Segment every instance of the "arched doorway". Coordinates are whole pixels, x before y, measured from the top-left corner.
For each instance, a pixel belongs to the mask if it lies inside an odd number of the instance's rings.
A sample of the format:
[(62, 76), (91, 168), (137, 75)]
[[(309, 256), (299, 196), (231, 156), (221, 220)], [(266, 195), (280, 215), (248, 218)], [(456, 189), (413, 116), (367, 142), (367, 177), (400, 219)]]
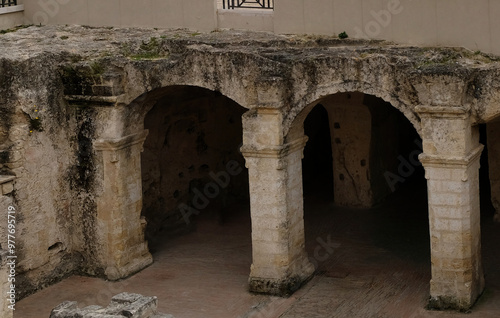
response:
[(154, 241), (157, 234), (164, 231), (172, 234), (192, 228), (198, 218), (212, 219), (222, 224), (232, 217), (230, 205), (240, 201), (248, 201), (248, 177), (244, 164), (244, 160), (239, 150), (242, 142), (241, 116), (246, 110), (230, 99), (216, 92), (196, 87), (181, 86), (163, 95), (154, 105), (145, 117), (144, 128), (149, 130), (149, 134), (145, 142), (142, 157), (143, 216), (147, 219), (148, 225), (146, 235), (150, 241)]
[[(411, 289), (424, 300), (428, 294), (428, 284), (430, 277), (430, 249), (427, 198), (427, 190), (423, 168), (417, 158), (422, 151), (422, 141), (411, 123), (397, 110), (388, 103), (374, 96), (356, 92), (331, 95), (320, 100), (304, 120), (304, 133), (310, 138), (304, 150), (303, 169), (304, 191), (304, 209), (306, 248), (310, 262), (316, 267), (316, 274), (336, 287), (331, 287), (332, 297), (340, 301), (330, 304), (332, 312), (343, 312), (342, 305), (352, 306), (351, 299), (366, 298), (366, 305), (375, 300), (382, 307), (390, 308), (392, 303), (410, 300), (403, 292), (407, 289)], [(327, 189), (334, 183), (334, 190), (321, 196), (305, 192), (307, 181), (315, 177), (314, 172), (306, 167), (315, 163), (324, 174), (317, 174), (315, 188), (320, 190)], [(327, 170), (319, 154), (330, 150), (333, 169)], [(331, 140), (331, 144), (319, 143), (318, 130), (330, 135), (321, 138)], [(333, 170), (329, 181), (324, 175)], [(363, 312), (364, 303), (359, 303), (359, 311)], [(318, 116), (318, 109), (323, 109), (322, 116)], [(383, 293), (385, 299), (376, 299)]]

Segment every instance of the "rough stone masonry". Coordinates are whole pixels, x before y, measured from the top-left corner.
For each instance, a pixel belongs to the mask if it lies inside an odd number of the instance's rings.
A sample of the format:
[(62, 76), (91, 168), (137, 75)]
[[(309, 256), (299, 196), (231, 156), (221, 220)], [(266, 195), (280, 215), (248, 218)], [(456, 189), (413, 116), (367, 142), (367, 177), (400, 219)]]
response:
[[(479, 158), (483, 149), (479, 142), (479, 124), (487, 124), (489, 133), (499, 136), (497, 121), (500, 117), (500, 65), (498, 57), (458, 48), (435, 48), (398, 45), (380, 41), (346, 40), (317, 36), (290, 36), (248, 32), (228, 31), (201, 34), (188, 31), (123, 28), (94, 28), (82, 26), (30, 26), (0, 36), (0, 174), (16, 178), (6, 185), (0, 203), (3, 212), (12, 201), (18, 211), (17, 272), (16, 282), (18, 297), (23, 297), (76, 272), (115, 280), (126, 277), (146, 267), (153, 261), (144, 234), (148, 220), (161, 219), (160, 215), (143, 210), (143, 195), (156, 186), (153, 181), (143, 188), (141, 154), (146, 139), (160, 137), (144, 128), (145, 119), (150, 110), (163, 103), (193, 106), (190, 93), (176, 95), (178, 88), (197, 87), (228, 98), (241, 106), (243, 115), (227, 119), (227, 125), (239, 119), (242, 130), (242, 151), (247, 169), (251, 208), (253, 258), (249, 282), (251, 291), (281, 295), (291, 294), (312, 276), (314, 270), (304, 249), (304, 235), (301, 161), (307, 138), (304, 134), (303, 121), (317, 103), (337, 105), (330, 114), (342, 114), (338, 127), (355, 127), (358, 118), (347, 111), (355, 99), (356, 107), (362, 108), (363, 96), (375, 96), (401, 112), (413, 126), (423, 141), (423, 153), (420, 158), (425, 168), (429, 191), (429, 217), (431, 233), (432, 275), (430, 302), (433, 307), (466, 309), (472, 306), (484, 287), (481, 259), (479, 211)], [(374, 185), (366, 179), (378, 165), (370, 163), (368, 138), (352, 138), (359, 150), (340, 174), (359, 195), (342, 198), (345, 204), (370, 205), (373, 201)], [(202, 153), (206, 139), (199, 127), (177, 120), (186, 132), (197, 132), (193, 137)], [(497, 188), (499, 178), (498, 159), (490, 156), (490, 182)], [(173, 112), (171, 117), (207, 121), (204, 113), (186, 115)], [(498, 153), (500, 145), (493, 137), (488, 145), (490, 155)], [(367, 131), (371, 120), (366, 111), (361, 118)], [(498, 202), (498, 191), (492, 191), (492, 200)], [(362, 129), (351, 129), (360, 136), (364, 136)], [(360, 174), (350, 174), (361, 165)], [(187, 174), (180, 170), (176, 175), (180, 178)], [(335, 139), (344, 138), (340, 129)]]
[(73, 318), (77, 317), (86, 318), (118, 318), (122, 317), (133, 318), (175, 318), (171, 315), (163, 314), (157, 312), (157, 297), (147, 297), (139, 294), (125, 293), (120, 293), (112, 298), (108, 307), (104, 308), (100, 306), (89, 306), (79, 309), (77, 302), (67, 301), (62, 303), (52, 310), (50, 318)]

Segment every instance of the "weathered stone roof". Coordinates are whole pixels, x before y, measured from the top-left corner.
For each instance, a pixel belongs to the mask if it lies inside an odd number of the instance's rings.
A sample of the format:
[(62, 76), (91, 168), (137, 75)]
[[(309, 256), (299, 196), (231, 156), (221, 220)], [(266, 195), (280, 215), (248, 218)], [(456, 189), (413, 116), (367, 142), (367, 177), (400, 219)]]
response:
[(32, 26), (19, 29), (0, 35), (0, 57), (18, 61), (42, 54), (72, 54), (91, 59), (110, 55), (132, 56), (134, 52), (139, 51), (141, 43), (147, 43), (153, 38), (158, 38), (158, 44), (166, 54), (169, 50), (168, 45), (173, 47), (199, 45), (221, 52), (225, 51), (255, 53), (270, 59), (283, 62), (312, 57), (325, 57), (347, 54), (353, 57), (365, 58), (370, 54), (378, 54), (390, 53), (394, 56), (405, 58), (421, 67), (436, 63), (450, 66), (486, 66), (493, 62), (500, 61), (500, 57), (467, 50), (460, 48), (424, 48), (415, 46), (399, 45), (385, 41), (340, 39), (335, 36), (277, 35), (273, 33), (229, 30), (207, 33), (197, 33), (184, 29), (171, 29), (165, 30), (137, 28), (125, 28), (74, 26), (53, 26)]
[(229, 31), (198, 33), (182, 29), (166, 30), (131, 28), (94, 28), (82, 26), (33, 26), (0, 35), (0, 60), (20, 63), (24, 61), (37, 64), (43, 73), (51, 73), (50, 69), (62, 71), (65, 94), (71, 100), (127, 105), (146, 92), (173, 85), (194, 85), (221, 92), (247, 108), (261, 107), (288, 108), (291, 121), (308, 105), (336, 92), (358, 91), (380, 97), (402, 111), (418, 130), (419, 119), (414, 110), (419, 105), (458, 106), (470, 109), (478, 122), (486, 122), (500, 114), (500, 58), (460, 48), (428, 48), (395, 44), (383, 41), (343, 40), (334, 37), (299, 35), (277, 35), (265, 32)]

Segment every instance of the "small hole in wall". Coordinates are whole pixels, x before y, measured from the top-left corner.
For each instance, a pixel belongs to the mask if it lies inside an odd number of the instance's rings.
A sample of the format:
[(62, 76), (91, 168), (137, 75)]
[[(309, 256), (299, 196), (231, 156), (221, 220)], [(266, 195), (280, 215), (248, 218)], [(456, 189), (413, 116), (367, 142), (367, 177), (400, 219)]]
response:
[(199, 167), (199, 172), (201, 173), (205, 173), (209, 171), (209, 166), (206, 164), (204, 164)]
[(52, 245), (48, 248), (48, 251), (59, 251), (63, 249), (63, 244), (62, 242), (58, 242)]
[(341, 175), (340, 173), (339, 178), (342, 182), (345, 178), (346, 177), (342, 174)]
[(173, 197), (176, 198), (180, 197), (179, 196), (179, 191), (177, 190), (173, 193)]

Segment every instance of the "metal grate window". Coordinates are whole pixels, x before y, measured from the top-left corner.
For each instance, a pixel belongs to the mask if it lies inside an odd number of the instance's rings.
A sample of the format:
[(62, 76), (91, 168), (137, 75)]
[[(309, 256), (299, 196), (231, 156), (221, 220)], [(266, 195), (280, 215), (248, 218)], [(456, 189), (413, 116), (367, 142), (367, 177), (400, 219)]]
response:
[(17, 5), (17, 0), (1, 0), (0, 5), (0, 7), (4, 7), (13, 6)]
[(223, 9), (236, 9), (240, 8), (253, 9), (268, 9), (273, 10), (274, 8), (274, 0), (223, 0)]

